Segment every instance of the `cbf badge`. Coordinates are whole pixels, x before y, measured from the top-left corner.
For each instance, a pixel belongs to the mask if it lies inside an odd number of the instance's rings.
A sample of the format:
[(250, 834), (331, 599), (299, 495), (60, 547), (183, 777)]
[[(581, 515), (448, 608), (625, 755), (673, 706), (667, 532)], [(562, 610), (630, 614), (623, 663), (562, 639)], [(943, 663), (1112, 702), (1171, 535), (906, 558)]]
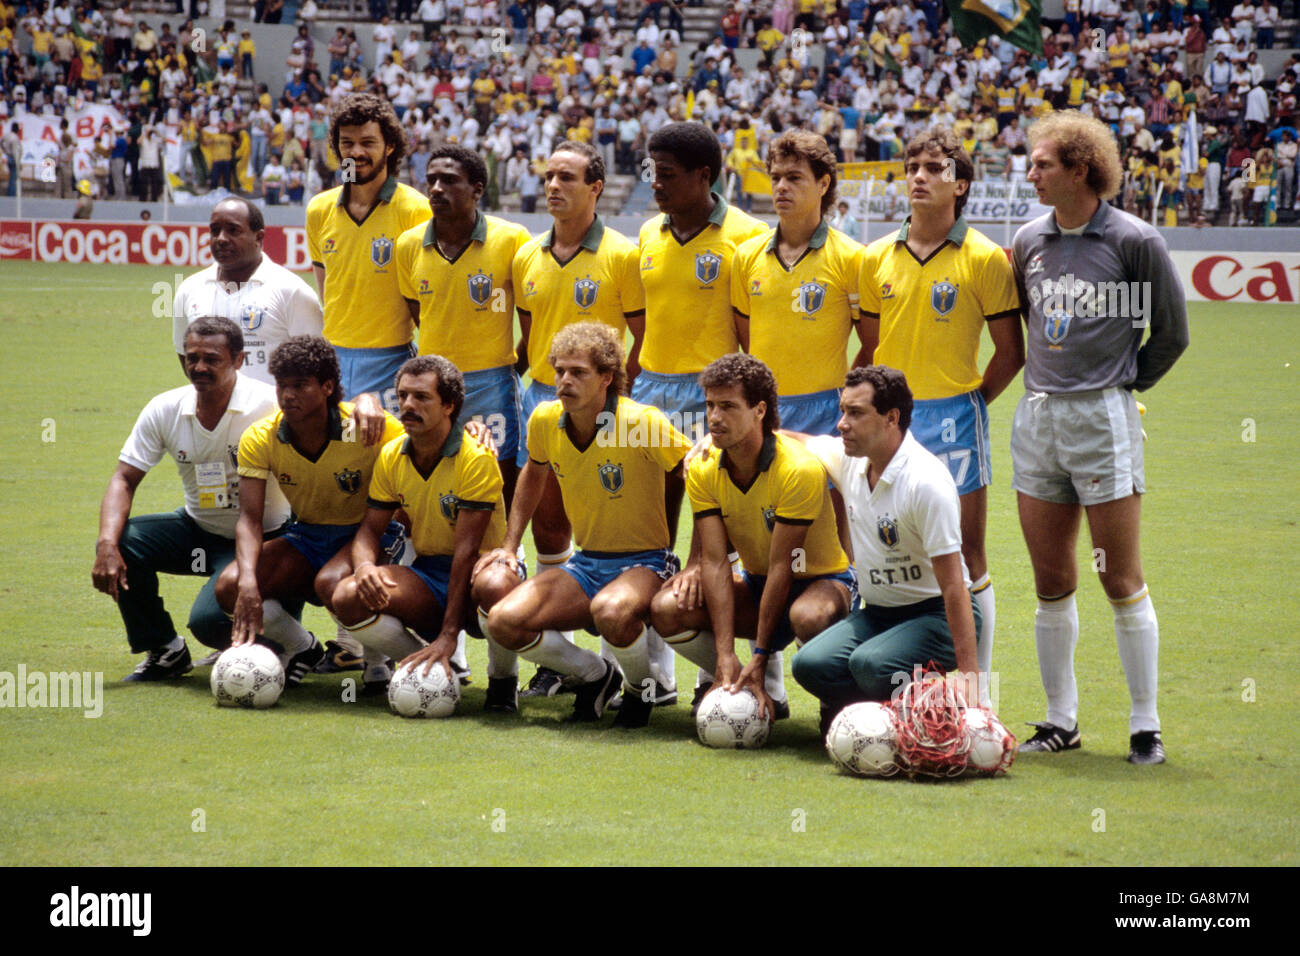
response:
[(384, 268), (391, 260), (394, 245), (393, 241), (385, 237), (380, 237), (372, 240), (370, 251), (370, 258), (377, 267)]
[(439, 499), (440, 510), (444, 518), (450, 521), (455, 521), (458, 513), (458, 508), (459, 500), (456, 495), (449, 493), (441, 496)]
[(815, 281), (810, 281), (802, 284), (798, 289), (798, 310), (809, 315), (816, 312), (823, 306), (826, 291), (824, 285)]
[(695, 276), (699, 282), (706, 285), (714, 282), (720, 273), (721, 257), (711, 252), (696, 254), (695, 261)]
[(1059, 345), (1067, 336), (1072, 316), (1065, 310), (1057, 309), (1046, 313), (1044, 319), (1044, 333), (1050, 345)]
[(349, 495), (354, 494), (360, 490), (362, 476), (360, 470), (350, 469), (344, 469), (334, 475), (337, 484), (344, 493)]
[(240, 323), (244, 331), (249, 332), (253, 332), (260, 328), (263, 323), (265, 315), (265, 310), (247, 304), (240, 309), (239, 318)]
[(896, 521), (887, 515), (883, 515), (878, 518), (877, 524), (878, 530), (878, 535), (882, 543), (887, 547), (892, 549), (899, 543), (899, 536)]
[(493, 286), (493, 276), (480, 272), (467, 278), (469, 296), (472, 302), (478, 306), (484, 306), (488, 301), (491, 295)]
[(581, 309), (588, 309), (593, 306), (597, 298), (599, 283), (587, 276), (580, 279), (575, 280), (573, 290), (574, 301)]
[(621, 465), (607, 462), (599, 467), (598, 472), (601, 484), (610, 494), (617, 494), (623, 486), (624, 482), (623, 470)]
[(932, 284), (931, 297), (931, 304), (934, 311), (938, 316), (945, 316), (953, 309), (957, 296), (957, 288), (952, 283), (945, 281), (937, 281)]
[(769, 534), (774, 531), (776, 513), (774, 508), (767, 507), (762, 509), (762, 515)]

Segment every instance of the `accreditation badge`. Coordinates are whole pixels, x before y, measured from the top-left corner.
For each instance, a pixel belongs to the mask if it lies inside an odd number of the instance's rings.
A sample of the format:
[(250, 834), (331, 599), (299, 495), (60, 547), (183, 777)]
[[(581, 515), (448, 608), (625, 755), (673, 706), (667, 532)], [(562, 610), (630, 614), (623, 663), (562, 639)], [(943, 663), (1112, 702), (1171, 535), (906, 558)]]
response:
[(234, 506), (227, 478), (225, 462), (220, 461), (214, 462), (201, 462), (196, 464), (195, 471), (198, 490), (199, 508), (203, 510), (226, 509)]

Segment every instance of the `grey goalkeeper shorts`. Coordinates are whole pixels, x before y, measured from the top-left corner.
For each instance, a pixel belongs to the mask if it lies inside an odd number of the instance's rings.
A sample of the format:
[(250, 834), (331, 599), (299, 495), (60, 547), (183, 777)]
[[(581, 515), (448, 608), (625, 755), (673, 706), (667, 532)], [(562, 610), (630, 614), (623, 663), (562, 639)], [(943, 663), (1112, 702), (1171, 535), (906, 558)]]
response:
[(1102, 390), (1063, 394), (1028, 392), (1021, 398), (1014, 415), (1011, 440), (1014, 489), (1036, 499), (1058, 503), (1099, 504), (1145, 492), (1143, 438), (1136, 398), (1126, 389), (1115, 387)]

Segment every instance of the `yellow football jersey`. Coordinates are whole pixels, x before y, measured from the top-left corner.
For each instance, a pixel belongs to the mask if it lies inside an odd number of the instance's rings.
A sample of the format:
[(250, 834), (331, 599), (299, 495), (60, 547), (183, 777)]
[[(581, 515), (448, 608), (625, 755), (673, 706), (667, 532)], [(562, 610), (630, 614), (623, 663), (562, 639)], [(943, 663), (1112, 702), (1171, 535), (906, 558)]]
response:
[(513, 333), (515, 302), (510, 266), (516, 253), (531, 237), (523, 226), (479, 213), (468, 245), (455, 260), (448, 260), (437, 246), (434, 220), (404, 232), (397, 240), (396, 255), (399, 290), (404, 298), (419, 304), (418, 354), (438, 354), (450, 360), (464, 373), (515, 364)]
[(639, 235), (640, 277), (644, 289), (646, 310), (646, 330), (640, 358), (643, 369), (662, 374), (682, 374), (698, 372), (715, 359), (739, 350), (730, 302), (730, 273), (735, 251), (743, 241), (768, 230), (765, 224), (728, 203), (715, 193), (715, 207), (703, 229), (682, 243), (673, 235), (668, 215), (660, 215), (642, 225)]
[(388, 348), (410, 344), (414, 328), (398, 285), (394, 250), (399, 235), (431, 218), (429, 204), (417, 190), (399, 182), (390, 174), (380, 192), (377, 204), (366, 218), (359, 223), (347, 212), (347, 184), (322, 192), (311, 199), (306, 210), (306, 232), (311, 262), (325, 270), (323, 335), (332, 345), (348, 348)]
[(759, 473), (748, 486), (741, 488), (733, 480), (726, 466), (726, 454), (715, 447), (690, 463), (685, 486), (696, 520), (709, 515), (720, 515), (732, 545), (739, 554), (746, 570), (755, 574), (768, 575), (774, 523), (810, 525), (803, 547), (805, 553), (795, 565), (795, 578), (803, 578), (845, 571), (849, 561), (841, 546), (827, 476), (820, 462), (794, 440), (776, 434), (766, 437), (759, 461)]
[(528, 346), (529, 372), (535, 381), (554, 386), (554, 371), (547, 361), (552, 338), (561, 328), (581, 321), (600, 321), (626, 334), (627, 317), (645, 310), (644, 294), (637, 271), (637, 247), (627, 237), (607, 227), (598, 215), (575, 254), (566, 262), (560, 263), (551, 251), (554, 229), (525, 243), (514, 259), (512, 273), (517, 309), (531, 317)]
[(683, 458), (692, 443), (671, 424), (659, 409), (610, 393), (601, 420), (602, 426), (586, 449), (576, 447), (566, 428), (567, 417), (560, 401), (543, 402), (534, 410), (527, 425), (528, 456), (537, 463), (548, 465), (556, 475), (577, 546), (585, 550), (622, 553), (669, 548), (670, 542), (665, 503), (665, 477)]
[(441, 458), (431, 474), (426, 477), (418, 470), (412, 457), (409, 437), (399, 437), (384, 446), (375, 466), (368, 493), (369, 506), (393, 510), (404, 507), (412, 522), (411, 540), (416, 551), (421, 556), (454, 554), (456, 522), (460, 511), (493, 511), (479, 550), (485, 552), (499, 546), (504, 539), (506, 524), (502, 477), (494, 454), (460, 428), (453, 428), (444, 445)]
[(863, 254), (859, 285), (862, 315), (880, 320), (879, 340), (872, 361), (902, 370), (916, 399), (939, 399), (967, 393), (980, 386), (983, 377), (977, 365), (982, 331), (987, 321), (1002, 320), (1019, 321), (1019, 300), (1010, 263), (1002, 249), (959, 217), (942, 246), (922, 264), (906, 245), (910, 216), (898, 233), (871, 242)]
[(771, 229), (744, 242), (735, 254), (731, 279), (732, 308), (749, 319), (750, 353), (767, 364), (774, 374), (781, 397), (807, 394), (841, 387), (847, 370), (846, 350), (851, 328), (857, 317), (859, 258), (863, 247), (823, 221), (814, 234), (806, 251), (789, 270), (777, 258), (778, 230)]
[(397, 419), (387, 415), (381, 442), (373, 446), (364, 445), (351, 423), (353, 404), (345, 402), (330, 410), (329, 439), (323, 451), (314, 459), (304, 456), (292, 445), (292, 435), (280, 411), (250, 426), (241, 437), (238, 452), (238, 473), (242, 477), (276, 480), (298, 520), (306, 523), (333, 526), (358, 524), (365, 515), (367, 493), (375, 463), (384, 444), (405, 434)]

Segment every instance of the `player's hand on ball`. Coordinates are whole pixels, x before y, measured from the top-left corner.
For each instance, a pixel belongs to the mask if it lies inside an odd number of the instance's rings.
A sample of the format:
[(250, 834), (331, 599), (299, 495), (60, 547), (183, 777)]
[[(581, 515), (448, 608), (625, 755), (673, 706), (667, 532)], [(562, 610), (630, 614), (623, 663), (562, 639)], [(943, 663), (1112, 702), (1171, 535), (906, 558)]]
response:
[(719, 654), (715, 671), (715, 678), (718, 685), (733, 689), (737, 686), (742, 669), (739, 659), (734, 653), (723, 655)]
[(443, 633), (434, 641), (418, 651), (409, 655), (399, 663), (398, 668), (409, 665), (413, 671), (422, 666), (420, 673), (426, 677), (435, 664), (441, 664), (445, 670), (449, 679), (454, 683), (456, 679), (450, 665), (450, 659), (457, 647), (457, 635)]
[(97, 548), (96, 558), (92, 571), (92, 580), (96, 589), (107, 594), (117, 602), (120, 590), (129, 590), (127, 579), (127, 568), (116, 545), (105, 545)]
[(695, 610), (703, 606), (702, 587), (702, 570), (698, 564), (688, 564), (684, 570), (673, 578), (672, 584), (674, 596), (680, 610)]
[(738, 679), (727, 685), (727, 689), (734, 693), (744, 689), (750, 690), (758, 700), (760, 717), (769, 721), (773, 719), (774, 713), (771, 700), (765, 689), (764, 679), (768, 655), (755, 654), (741, 672)]
[(380, 441), (385, 427), (385, 412), (377, 397), (372, 393), (365, 393), (357, 398), (355, 402), (354, 413), (360, 439), (365, 446), (374, 446)]
[(385, 568), (366, 563), (356, 570), (355, 574), (357, 593), (363, 604), (369, 611), (378, 612), (386, 608), (389, 602), (389, 592), (397, 586)]
[(255, 587), (247, 590), (242, 587), (238, 594), (233, 614), (232, 646), (253, 643), (263, 628), (263, 608), (261, 594)]
[(482, 421), (469, 421), (464, 426), (465, 432), (476, 439), (494, 456), (497, 452), (497, 446), (491, 429)]

